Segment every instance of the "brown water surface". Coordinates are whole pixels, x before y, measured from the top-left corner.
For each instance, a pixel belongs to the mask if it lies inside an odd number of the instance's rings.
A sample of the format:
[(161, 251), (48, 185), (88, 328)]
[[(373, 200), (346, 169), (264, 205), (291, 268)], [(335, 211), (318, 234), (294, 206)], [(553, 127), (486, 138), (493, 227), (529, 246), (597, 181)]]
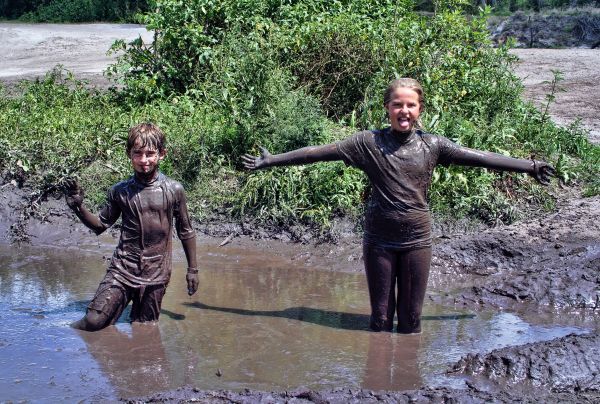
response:
[(573, 332), (585, 332), (571, 319), (568, 325), (559, 318), (541, 318), (533, 312), (528, 321), (523, 314), (466, 311), (425, 304), (423, 334), (415, 336), (404, 336), (393, 333), (367, 332), (369, 307), (366, 282), (362, 274), (330, 272), (293, 265), (289, 259), (264, 251), (234, 246), (199, 248), (201, 268), (199, 293), (190, 298), (185, 292), (183, 258), (176, 254), (174, 274), (165, 299), (159, 324), (130, 324), (123, 318), (116, 326), (94, 333), (73, 330), (68, 324), (81, 317), (107, 267), (103, 257), (110, 257), (113, 245), (101, 244), (74, 248), (22, 247), (0, 246), (0, 400), (65, 401), (111, 399), (140, 395), (190, 385), (203, 389), (232, 389), (284, 390), (304, 386), (315, 390), (344, 386), (391, 390), (413, 389), (426, 384), (461, 387), (464, 381), (443, 376), (449, 364), (469, 352), (486, 352), (500, 347), (550, 339)]

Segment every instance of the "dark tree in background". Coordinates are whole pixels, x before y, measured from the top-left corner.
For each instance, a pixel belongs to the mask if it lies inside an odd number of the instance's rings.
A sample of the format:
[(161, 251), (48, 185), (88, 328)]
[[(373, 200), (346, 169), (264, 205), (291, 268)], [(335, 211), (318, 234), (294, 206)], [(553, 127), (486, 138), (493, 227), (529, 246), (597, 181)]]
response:
[(38, 22), (77, 22), (100, 21), (130, 21), (136, 13), (148, 11), (148, 0), (0, 0), (0, 18), (15, 19)]

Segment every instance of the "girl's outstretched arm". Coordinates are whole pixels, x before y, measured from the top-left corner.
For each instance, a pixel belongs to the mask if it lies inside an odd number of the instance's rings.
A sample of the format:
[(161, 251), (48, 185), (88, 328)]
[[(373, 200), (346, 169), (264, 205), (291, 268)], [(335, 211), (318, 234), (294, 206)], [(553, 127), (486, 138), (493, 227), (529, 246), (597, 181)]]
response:
[(451, 161), (454, 164), (477, 167), (481, 167), (505, 171), (523, 172), (530, 175), (543, 185), (548, 185), (551, 177), (556, 175), (555, 169), (547, 163), (542, 161), (521, 159), (509, 157), (500, 154), (472, 149), (465, 147), (459, 147), (452, 156)]
[(262, 169), (274, 166), (295, 165), (300, 165), (313, 163), (323, 161), (333, 161), (342, 159), (335, 143), (317, 146), (310, 146), (280, 154), (272, 155), (264, 148), (260, 146), (261, 156), (254, 156), (246, 153), (241, 157), (245, 168), (252, 170)]

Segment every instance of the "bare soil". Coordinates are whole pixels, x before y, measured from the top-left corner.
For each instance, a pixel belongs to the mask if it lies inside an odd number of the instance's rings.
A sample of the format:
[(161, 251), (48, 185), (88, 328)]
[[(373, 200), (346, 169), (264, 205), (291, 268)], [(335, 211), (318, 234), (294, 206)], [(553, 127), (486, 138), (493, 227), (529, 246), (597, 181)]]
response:
[(553, 120), (561, 126), (566, 126), (578, 120), (584, 128), (590, 131), (589, 138), (592, 143), (600, 144), (600, 91), (596, 90), (600, 87), (600, 49), (572, 48), (574, 49), (515, 49), (511, 52), (520, 58), (515, 68), (515, 72), (523, 81), (525, 89), (524, 96), (542, 109), (547, 105), (546, 96), (551, 93), (551, 82), (553, 78), (553, 69), (561, 72), (564, 79), (559, 84), (559, 91), (555, 94), (556, 100), (549, 104), (549, 113)]
[[(319, 392), (301, 389), (289, 392), (223, 391), (198, 391), (192, 386), (143, 398), (124, 400), (131, 402), (173, 401), (232, 402), (446, 402), (451, 401), (479, 403), (488, 402), (598, 402), (600, 395), (599, 364), (591, 358), (597, 358), (600, 350), (598, 311), (600, 307), (600, 197), (586, 198), (573, 194), (559, 198), (556, 211), (531, 220), (473, 233), (459, 229), (437, 232), (428, 300), (475, 309), (485, 306), (507, 311), (534, 305), (539, 312), (558, 310), (563, 315), (586, 316), (590, 335), (572, 335), (546, 342), (505, 348), (484, 354), (469, 355), (448, 368), (448, 373), (461, 373), (472, 378), (465, 389), (427, 388), (403, 392), (382, 392), (342, 389)], [(56, 62), (70, 68), (77, 74), (89, 75), (92, 82), (102, 85), (99, 66), (110, 62), (99, 55), (114, 38), (110, 35), (124, 36), (119, 26), (104, 26), (110, 34), (93, 34), (79, 26), (31, 26), (1, 23), (0, 28), (0, 52), (5, 55), (0, 62), (1, 81), (9, 82), (42, 74)], [(600, 51), (589, 49), (516, 49), (516, 53), (521, 60), (515, 72), (525, 80), (526, 96), (541, 104), (549, 89), (544, 81), (552, 79), (551, 68), (563, 70), (565, 92), (557, 93), (557, 101), (551, 108), (552, 117), (561, 124), (567, 124), (578, 118), (591, 130), (590, 139), (598, 144), (600, 138), (598, 116), (600, 111), (598, 66), (600, 61)], [(45, 202), (35, 217), (27, 217), (29, 200), (25, 191), (5, 183), (0, 189), (0, 242), (11, 242), (6, 236), (17, 227), (24, 240), (37, 245), (61, 246), (93, 242), (94, 236), (82, 229), (65, 207), (62, 199), (51, 199)], [(268, 241), (240, 236), (227, 241), (265, 248), (290, 260), (319, 270), (358, 271), (362, 269), (360, 239), (347, 231), (342, 231), (338, 244), (295, 244), (274, 240)], [(227, 234), (244, 234), (242, 225), (210, 229), (198, 223), (198, 230), (205, 234), (222, 234), (218, 239), (206, 236), (199, 241), (217, 243)], [(40, 70), (25, 67), (40, 65)]]
[(115, 60), (116, 55), (107, 55), (107, 51), (116, 40), (121, 39), (129, 42), (141, 36), (145, 42), (151, 42), (153, 33), (147, 31), (143, 26), (131, 24), (32, 24), (8, 22), (0, 22), (0, 82), (6, 85), (13, 85), (21, 80), (32, 79), (43, 76), (58, 65), (74, 73), (78, 79), (87, 80), (93, 85), (99, 88), (105, 88), (113, 84), (102, 74), (108, 65)]

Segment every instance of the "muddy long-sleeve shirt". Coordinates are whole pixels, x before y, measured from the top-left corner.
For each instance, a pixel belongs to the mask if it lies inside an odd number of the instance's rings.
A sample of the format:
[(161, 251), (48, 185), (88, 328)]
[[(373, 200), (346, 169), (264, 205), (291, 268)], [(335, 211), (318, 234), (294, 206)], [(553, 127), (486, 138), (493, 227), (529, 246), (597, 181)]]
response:
[(184, 240), (196, 237), (188, 214), (184, 190), (181, 184), (160, 173), (152, 183), (146, 184), (138, 181), (134, 176), (113, 186), (108, 192), (107, 201), (99, 215), (101, 223), (107, 228), (113, 225), (120, 216), (122, 216), (122, 227), (118, 245), (114, 252), (108, 270), (114, 272), (116, 278), (125, 284), (134, 287), (148, 285), (167, 284), (170, 278), (172, 265), (172, 231), (174, 222), (178, 238)]
[(371, 245), (402, 250), (422, 248), (431, 246), (431, 219), (427, 199), (427, 194), (435, 166), (439, 164), (446, 165), (454, 163), (465, 165), (485, 166), (505, 157), (494, 157), (492, 153), (481, 152), (460, 146), (446, 138), (418, 130), (408, 135), (395, 134), (389, 129), (370, 131), (361, 131), (337, 143), (337, 149), (346, 164), (360, 169), (365, 172), (372, 186), (372, 193), (366, 211), (364, 234), (364, 242)]

